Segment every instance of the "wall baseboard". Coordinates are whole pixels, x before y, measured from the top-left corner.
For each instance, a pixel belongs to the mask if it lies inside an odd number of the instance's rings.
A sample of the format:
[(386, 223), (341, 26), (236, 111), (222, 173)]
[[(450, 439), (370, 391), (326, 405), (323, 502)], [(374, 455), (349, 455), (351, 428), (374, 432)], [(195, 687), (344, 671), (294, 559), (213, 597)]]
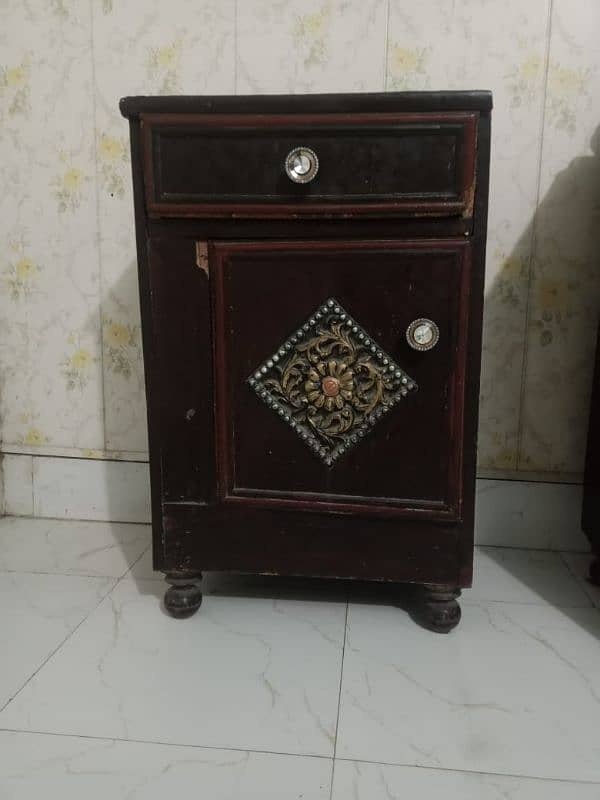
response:
[[(149, 473), (147, 464), (134, 461), (114, 461), (14, 454), (5, 454), (2, 459), (4, 478), (5, 514), (10, 515), (146, 523), (150, 521)], [(581, 485), (508, 480), (479, 479), (477, 483), (476, 543), (482, 545), (587, 552), (589, 546), (580, 526), (582, 491)]]
[(5, 514), (56, 518), (146, 523), (150, 521), (150, 501), (149, 468), (147, 463), (57, 457), (5, 454), (2, 459), (5, 490)]

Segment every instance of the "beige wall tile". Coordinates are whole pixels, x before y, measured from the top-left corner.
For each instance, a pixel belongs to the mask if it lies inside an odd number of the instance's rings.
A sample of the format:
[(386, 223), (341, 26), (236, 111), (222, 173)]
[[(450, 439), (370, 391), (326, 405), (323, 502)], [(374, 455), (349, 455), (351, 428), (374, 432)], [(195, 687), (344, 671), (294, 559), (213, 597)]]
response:
[(4, 506), (1, 512), (7, 515), (21, 515), (28, 516), (33, 514), (33, 457), (28, 455), (3, 454), (0, 458), (0, 469), (2, 473), (4, 484)]
[(241, 93), (280, 93), (365, 91), (382, 91), (384, 83), (387, 6), (385, 0), (245, 0), (238, 4), (237, 91)]
[(491, 182), (479, 441), (479, 465), (483, 468), (514, 469), (517, 463), (520, 397), (532, 230), (531, 226), (536, 202), (548, 9), (548, 0), (532, 0), (526, 6), (519, 0), (510, 0), (501, 4), (479, 0), (436, 1), (425, 3), (412, 3), (407, 0), (391, 0), (389, 32), (387, 88), (392, 89), (491, 89), (494, 94)]
[(102, 316), (106, 449), (144, 452), (147, 448), (146, 418), (131, 184), (128, 127), (118, 110), (119, 98), (131, 94), (232, 93), (234, 89), (234, 1), (228, 0), (217, 3), (206, 0), (174, 0), (168, 3), (153, 0), (144, 4), (144, 13), (140, 14), (139, 5), (114, 0), (108, 4), (94, 4), (94, 47), (96, 114), (96, 144), (102, 287)]
[(51, 443), (62, 446), (103, 447), (103, 422), (99, 308), (99, 276), (95, 187), (92, 67), (90, 52), (90, 12), (87, 4), (68, 2), (32, 6), (12, 0), (3, 4), (3, 26), (0, 38), (0, 180), (5, 190), (0, 199), (0, 292), (2, 340), (0, 347), (2, 439), (6, 443)]

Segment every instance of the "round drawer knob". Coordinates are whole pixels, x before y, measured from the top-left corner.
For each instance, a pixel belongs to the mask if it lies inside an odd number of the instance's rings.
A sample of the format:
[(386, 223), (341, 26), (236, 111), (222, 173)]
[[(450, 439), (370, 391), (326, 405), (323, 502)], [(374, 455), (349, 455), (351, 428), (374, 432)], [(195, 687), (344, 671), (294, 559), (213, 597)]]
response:
[(414, 349), (420, 351), (427, 351), (432, 349), (439, 342), (439, 327), (431, 320), (423, 318), (413, 321), (409, 326), (406, 333), (406, 337), (409, 345)]
[(319, 162), (316, 153), (308, 147), (296, 147), (287, 154), (285, 161), (285, 171), (290, 180), (297, 183), (308, 183), (314, 179), (319, 169)]

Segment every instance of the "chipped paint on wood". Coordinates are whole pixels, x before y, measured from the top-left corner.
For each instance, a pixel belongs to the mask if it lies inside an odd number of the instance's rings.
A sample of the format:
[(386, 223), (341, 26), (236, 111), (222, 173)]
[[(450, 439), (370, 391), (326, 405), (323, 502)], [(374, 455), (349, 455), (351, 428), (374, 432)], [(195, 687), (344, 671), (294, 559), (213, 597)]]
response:
[(196, 241), (196, 263), (199, 268), (203, 271), (208, 279), (209, 273), (208, 250), (206, 241)]
[(470, 218), (473, 216), (474, 206), (475, 191), (476, 185), (476, 180), (474, 179), (471, 185), (466, 189), (464, 194), (465, 202), (465, 208), (462, 216), (465, 218)]

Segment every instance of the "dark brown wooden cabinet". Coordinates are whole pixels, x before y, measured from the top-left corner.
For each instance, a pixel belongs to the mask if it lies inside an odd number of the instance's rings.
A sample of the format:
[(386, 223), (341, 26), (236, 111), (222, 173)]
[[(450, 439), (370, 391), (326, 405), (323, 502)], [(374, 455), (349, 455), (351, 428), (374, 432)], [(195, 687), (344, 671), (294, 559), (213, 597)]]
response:
[(456, 596), (471, 583), (477, 423), (488, 181), (491, 95), (485, 91), (311, 96), (125, 98), (120, 107), (130, 122), (149, 427), (155, 567), (167, 574), (166, 608), (177, 617), (191, 613), (201, 605), (200, 570), (218, 570), (408, 582), (423, 586), (423, 618), (434, 630), (449, 631), (461, 618)]

